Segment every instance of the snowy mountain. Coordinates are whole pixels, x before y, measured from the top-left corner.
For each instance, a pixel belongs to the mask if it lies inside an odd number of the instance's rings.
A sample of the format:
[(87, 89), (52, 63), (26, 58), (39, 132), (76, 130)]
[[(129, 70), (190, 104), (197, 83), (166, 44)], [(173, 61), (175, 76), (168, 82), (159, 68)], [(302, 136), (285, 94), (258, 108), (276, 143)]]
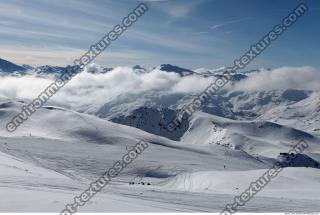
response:
[[(167, 124), (175, 118), (178, 110), (191, 102), (192, 96), (178, 94), (174, 94), (170, 97), (156, 93), (149, 92), (142, 96), (138, 96), (132, 95), (129, 100), (126, 95), (122, 95), (115, 100), (107, 103), (97, 111), (96, 115), (100, 117), (109, 119), (114, 122), (139, 128), (145, 131), (172, 139), (180, 138), (182, 134), (174, 134), (168, 133), (163, 130), (164, 125), (164, 121), (161, 115), (165, 112), (169, 111), (173, 114), (167, 115), (165, 120)], [(207, 102), (205, 106), (201, 108), (203, 112), (230, 119), (247, 120), (272, 119), (267, 117), (262, 116), (275, 108), (285, 107), (307, 99), (311, 99), (312, 92), (308, 91), (288, 89), (289, 90), (276, 90), (253, 92), (233, 91), (229, 92), (227, 91), (218, 93), (210, 98)], [(314, 109), (308, 114), (314, 118), (320, 117), (316, 109)], [(187, 122), (183, 122), (183, 127), (188, 128)], [(282, 114), (276, 114), (276, 116), (282, 116)]]
[(12, 133), (5, 131), (6, 123), (21, 111), (23, 107), (57, 77), (66, 71), (66, 67), (43, 66), (32, 69), (19, 75), (3, 74), (0, 78), (0, 129), (0, 192), (7, 196), (0, 206), (0, 212), (60, 212), (66, 204), (100, 176), (141, 139), (150, 145), (140, 157), (122, 171), (109, 186), (79, 211), (82, 212), (127, 212), (128, 208), (136, 212), (148, 211), (153, 212), (220, 212), (226, 204), (266, 171), (275, 163), (291, 156), (287, 152), (302, 139), (307, 143), (308, 147), (292, 161), (284, 165), (284, 169), (279, 176), (246, 206), (241, 207), (241, 211), (273, 212), (294, 211), (320, 211), (318, 194), (320, 171), (320, 126), (320, 90), (318, 86), (319, 74), (311, 68), (283, 68), (272, 70), (260, 70), (244, 71), (233, 75), (230, 82), (224, 88), (212, 95), (200, 109), (191, 116), (184, 118), (180, 126), (171, 132), (165, 128), (183, 107), (191, 103), (196, 96), (223, 74), (223, 69), (206, 72), (192, 71), (168, 64), (146, 69), (140, 66), (107, 68), (92, 63), (81, 71), (44, 106), (40, 109)]
[[(186, 105), (190, 104), (195, 96), (216, 79), (223, 76), (224, 67), (209, 70), (204, 68), (193, 71), (168, 64), (163, 64), (157, 67), (146, 69), (141, 66), (127, 67), (106, 68), (95, 64), (90, 64), (83, 71), (79, 70), (79, 75), (71, 83), (50, 101), (50, 105), (56, 105), (93, 115), (122, 124), (132, 126), (151, 133), (176, 140), (182, 136), (184, 131), (189, 125), (185, 123), (183, 131), (172, 134), (163, 130), (163, 114), (169, 111), (170, 113), (164, 121), (168, 122), (174, 119), (174, 114)], [(209, 98), (206, 104), (200, 110), (206, 113), (230, 119), (243, 120), (273, 119), (266, 114), (276, 108), (284, 108), (306, 100), (314, 93), (318, 93), (318, 90), (296, 88), (246, 90), (241, 88), (246, 82), (273, 72), (273, 70), (256, 69), (258, 70), (242, 71), (233, 75), (229, 84)], [(28, 71), (28, 75), (40, 76), (34, 81), (41, 83), (57, 77), (66, 71), (68, 67), (46, 66), (41, 66)], [(20, 82), (16, 79), (9, 82), (5, 79), (3, 85), (12, 82), (13, 86), (2, 90), (4, 96), (18, 94), (26, 89), (14, 89), (22, 84), (13, 84)], [(318, 114), (315, 109), (313, 113), (308, 113), (308, 117), (317, 118)], [(317, 124), (306, 131), (317, 133)], [(26, 82), (35, 78), (26, 76)], [(300, 79), (290, 80), (289, 83), (294, 83)], [(25, 98), (16, 96), (17, 99), (29, 99), (29, 97)], [(37, 86), (31, 83), (32, 88)], [(42, 91), (41, 86), (37, 91)], [(139, 117), (135, 118), (138, 112)], [(290, 124), (295, 124), (295, 120)]]
[[(104, 173), (115, 161), (120, 159), (126, 151), (140, 140), (148, 141), (149, 147), (111, 183), (97, 196), (92, 199), (90, 203), (80, 208), (80, 212), (123, 212), (128, 210), (138, 212), (146, 211), (157, 212), (179, 211), (184, 212), (204, 211), (209, 212), (219, 212), (233, 197), (246, 189), (249, 183), (263, 174), (271, 164), (279, 160), (280, 153), (287, 152), (300, 139), (304, 139), (309, 146), (292, 166), (284, 169), (279, 176), (246, 206), (241, 207), (241, 211), (307, 211), (316, 211), (320, 210), (318, 190), (320, 173), (314, 163), (320, 161), (320, 151), (319, 138), (300, 130), (270, 122), (262, 124), (258, 121), (237, 121), (199, 112), (191, 119), (190, 125), (179, 142), (145, 132), (139, 129), (107, 121), (91, 115), (82, 114), (57, 107), (47, 106), (40, 109), (14, 133), (10, 133), (5, 130), (0, 130), (0, 168), (1, 172), (0, 189), (8, 198), (3, 199), (0, 211), (56, 212), (61, 211), (68, 202), (78, 195), (94, 180)], [(5, 128), (5, 123), (21, 110), (23, 103), (3, 98), (0, 103), (0, 126)], [(147, 109), (142, 112), (151, 113), (153, 109)], [(311, 168), (304, 168), (309, 164)], [(130, 181), (135, 185), (129, 185)]]
[(165, 72), (173, 72), (179, 74), (181, 76), (186, 76), (194, 74), (194, 72), (188, 69), (183, 68), (169, 64), (163, 64), (156, 68), (158, 69)]
[(46, 66), (41, 66), (34, 68), (34, 72), (37, 74), (42, 74), (46, 75), (51, 74), (61, 74), (65, 73), (67, 69), (66, 67), (62, 67), (56, 66), (44, 65)]
[(224, 67), (220, 67), (216, 69), (200, 68), (194, 70), (194, 72), (198, 74), (210, 76), (210, 75), (221, 74), (226, 71), (226, 67), (222, 66)]
[[(280, 123), (286, 125), (291, 126), (295, 128), (307, 131), (315, 135), (320, 136), (320, 92), (315, 92), (305, 99), (301, 100), (298, 102), (284, 106), (275, 107), (265, 112), (261, 117), (261, 119), (267, 120)], [(301, 98), (301, 95), (297, 94), (297, 96)]]
[(101, 66), (94, 63), (90, 63), (92, 64), (87, 65), (84, 70), (85, 71), (89, 73), (90, 73), (94, 74), (103, 73), (101, 74), (106, 73), (112, 70), (112, 68), (106, 68)]
[(148, 70), (144, 68), (139, 65), (136, 65), (131, 68), (136, 72), (140, 73), (144, 73), (148, 72)]
[(182, 135), (187, 131), (189, 125), (188, 118), (184, 118), (180, 125), (177, 126), (173, 132), (168, 130), (166, 126), (171, 122), (169, 121), (177, 116), (177, 112), (168, 108), (160, 109), (149, 108), (145, 107), (140, 108), (135, 110), (128, 116), (122, 116), (110, 119), (111, 121), (117, 123), (134, 127), (153, 134), (161, 136), (166, 137), (173, 140), (179, 140)]
[(78, 69), (78, 73), (80, 73), (84, 71), (92, 74), (105, 73), (106, 73), (112, 70), (112, 68), (105, 68), (100, 66), (93, 63), (87, 66), (86, 66), (84, 70), (80, 70), (78, 66), (70, 66), (66, 67), (52, 66), (47, 65), (45, 66), (41, 66), (34, 68), (34, 73), (38, 74), (39, 75), (57, 75), (57, 76), (67, 72), (69, 70), (77, 71)]
[(7, 73), (12, 73), (21, 71), (25, 71), (25, 68), (21, 66), (19, 66), (6, 60), (0, 58), (0, 72)]
[(33, 67), (27, 64), (23, 64), (22, 67), (27, 70), (32, 70), (33, 68)]

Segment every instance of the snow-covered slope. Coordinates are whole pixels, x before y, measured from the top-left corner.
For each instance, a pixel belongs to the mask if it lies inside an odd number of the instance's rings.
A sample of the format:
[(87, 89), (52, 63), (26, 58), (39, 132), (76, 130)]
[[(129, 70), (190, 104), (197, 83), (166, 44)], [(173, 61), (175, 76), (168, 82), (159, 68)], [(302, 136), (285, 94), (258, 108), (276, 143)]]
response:
[[(262, 170), (251, 170), (249, 171), (230, 171), (226, 172), (216, 171), (207, 171), (181, 174), (163, 183), (163, 186), (173, 189), (186, 190), (191, 191), (211, 193), (211, 192), (223, 194), (234, 194), (239, 195), (250, 186), (250, 183), (258, 179), (266, 171)], [(320, 199), (317, 189), (312, 189), (320, 185), (319, 179), (320, 173), (319, 169), (295, 168), (285, 168), (278, 177), (273, 180), (263, 191), (263, 193), (259, 193), (258, 196), (272, 197), (276, 196), (280, 199), (286, 198), (290, 196), (289, 198), (300, 199), (303, 194), (305, 199)], [(300, 173), (304, 177), (297, 177)]]
[[(108, 119), (121, 124), (132, 126), (151, 133), (172, 139), (177, 140), (182, 136), (186, 129), (190, 126), (188, 122), (182, 122), (183, 129), (178, 132), (168, 133), (162, 128), (174, 119), (178, 109), (192, 101), (192, 96), (185, 96), (177, 94), (170, 97), (159, 93), (157, 94), (150, 92), (143, 96), (133, 95), (128, 101), (128, 95), (122, 95), (118, 98), (104, 105), (96, 114), (101, 117)], [(319, 93), (312, 94), (312, 92), (301, 90), (288, 89), (282, 91), (278, 90), (254, 92), (245, 92), (235, 91), (218, 93), (209, 99), (202, 109), (202, 111), (207, 113), (225, 118), (237, 120), (253, 120), (257, 121), (265, 119), (271, 119), (269, 112), (273, 112), (277, 109), (286, 109), (291, 110), (291, 115), (300, 115), (289, 105), (304, 103), (310, 103)], [(320, 115), (315, 105), (313, 104), (313, 108), (306, 108), (305, 116), (315, 119), (319, 119)], [(309, 132), (317, 131), (317, 123), (312, 123), (314, 128), (306, 130)], [(276, 111), (273, 116), (284, 116)], [(161, 117), (166, 111), (172, 114), (167, 114), (165, 118)], [(292, 127), (297, 118), (288, 116), (293, 119)], [(304, 127), (295, 127), (304, 130)], [(163, 105), (164, 108), (158, 107)]]
[[(256, 177), (278, 159), (278, 153), (286, 151), (301, 138), (308, 142), (309, 147), (305, 154), (319, 162), (319, 143), (318, 138), (301, 131), (273, 123), (259, 124), (259, 122), (239, 122), (203, 113), (196, 114), (192, 120), (190, 126), (179, 142), (151, 134), (132, 127), (116, 124), (90, 115), (82, 114), (56, 107), (43, 107), (13, 133), (7, 132), (4, 128), (6, 122), (22, 108), (23, 103), (2, 99), (0, 103), (0, 127), (0, 153), (1, 167), (0, 191), (8, 196), (0, 206), (2, 212), (14, 212), (21, 211), (56, 212), (77, 195), (93, 180), (97, 178), (122, 157), (126, 150), (141, 140), (147, 141), (150, 145), (143, 154), (129, 166), (98, 196), (94, 198), (88, 206), (83, 207), (80, 211), (124, 212), (130, 210), (139, 212), (144, 211), (162, 212), (171, 211), (208, 211), (219, 212), (228, 201), (244, 187), (252, 179)], [(294, 168), (285, 172), (276, 184), (255, 198), (256, 206), (249, 205), (242, 210), (253, 208), (257, 211), (277, 211), (270, 206), (276, 203), (279, 211), (293, 208), (297, 211), (303, 210), (306, 204), (311, 205), (310, 210), (319, 210), (319, 205), (312, 198), (316, 195), (315, 191), (320, 182), (316, 179), (319, 169)], [(304, 189), (301, 188), (295, 192), (289, 192), (280, 200), (276, 188), (285, 183), (285, 190), (297, 185), (304, 183), (309, 185)], [(137, 184), (142, 181), (151, 183), (150, 187)], [(133, 181), (136, 185), (129, 187), (128, 183)], [(31, 195), (35, 195), (35, 199), (27, 199)], [(304, 199), (309, 199), (307, 203)]]
[(191, 120), (189, 129), (188, 130), (181, 139), (181, 142), (202, 145), (217, 145), (234, 149), (242, 152), (251, 157), (267, 164), (274, 161), (274, 159), (278, 159), (280, 153), (289, 151), (300, 139), (305, 140), (309, 146), (306, 152), (303, 152), (308, 156), (320, 162), (320, 149), (319, 138), (303, 131), (284, 126), (274, 123), (266, 121), (236, 121), (215, 116), (204, 113), (197, 113), (195, 117)]
[(179, 140), (184, 133), (185, 133), (189, 126), (189, 122), (187, 117), (184, 118), (180, 124), (174, 131), (169, 131), (166, 126), (171, 122), (170, 120), (174, 119), (178, 113), (176, 111), (166, 108), (162, 109), (158, 109), (143, 107), (135, 110), (128, 116), (121, 116), (116, 118), (112, 118), (111, 121), (117, 123), (134, 127), (153, 134), (161, 136), (166, 137), (173, 140)]
[(314, 92), (311, 96), (305, 99), (293, 104), (289, 105), (276, 107), (269, 110), (261, 116), (261, 119), (269, 120), (300, 129), (307, 131), (315, 135), (320, 136), (320, 92)]
[[(171, 133), (165, 128), (183, 106), (190, 103), (195, 96), (216, 78), (223, 75), (223, 67), (219, 70), (199, 70), (193, 71), (168, 64), (148, 69), (139, 66), (132, 67), (118, 67), (112, 70), (95, 65), (90, 65), (52, 98), (46, 106), (40, 109), (14, 132), (10, 133), (5, 130), (6, 123), (21, 110), (30, 98), (21, 96), (27, 94), (29, 88), (20, 89), (17, 83), (32, 80), (32, 93), (40, 91), (33, 83), (48, 82), (65, 71), (66, 68), (46, 66), (29, 70), (27, 75), (3, 77), (1, 84), (0, 107), (0, 192), (7, 196), (0, 205), (0, 212), (57, 212), (76, 195), (86, 188), (91, 181), (96, 179), (118, 160), (133, 146), (142, 139), (149, 143), (149, 148), (120, 174), (103, 192), (79, 211), (100, 212), (146, 212), (191, 211), (220, 212), (233, 196), (241, 192), (275, 162), (281, 159), (280, 153), (286, 153), (301, 139), (307, 142), (309, 147), (281, 173), (277, 179), (241, 210), (260, 212), (307, 211), (320, 211), (319, 198), (316, 192), (319, 188), (320, 143), (319, 110), (320, 95), (316, 84), (310, 84), (313, 88), (293, 87), (284, 80), (280, 82), (284, 87), (275, 88), (271, 87), (257, 88), (255, 80), (271, 71), (257, 70), (239, 73), (231, 78), (232, 82), (211, 97), (201, 110), (183, 122), (181, 127)], [(240, 85), (249, 82), (254, 85), (249, 87)], [(140, 182), (147, 182), (152, 185), (143, 186)], [(292, 83), (297, 84), (300, 79), (295, 78)]]

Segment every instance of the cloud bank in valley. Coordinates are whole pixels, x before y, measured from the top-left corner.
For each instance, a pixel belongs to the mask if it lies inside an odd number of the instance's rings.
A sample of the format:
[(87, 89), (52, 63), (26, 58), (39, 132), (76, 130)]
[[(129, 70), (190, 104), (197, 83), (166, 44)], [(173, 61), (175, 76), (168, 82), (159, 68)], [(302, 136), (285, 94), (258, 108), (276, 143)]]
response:
[(240, 82), (235, 85), (235, 90), (246, 91), (273, 90), (297, 89), (308, 90), (314, 90), (316, 91), (320, 90), (320, 71), (312, 67), (305, 66), (303, 67), (282, 67), (269, 71), (264, 71), (256, 74)]
[[(206, 88), (214, 78), (203, 78), (198, 76), (182, 77), (175, 73), (169, 72), (164, 72), (156, 69), (148, 73), (139, 73), (128, 67), (118, 67), (107, 73), (100, 73), (96, 74), (88, 73), (86, 70), (75, 77), (61, 90), (51, 98), (50, 103), (67, 107), (71, 107), (76, 109), (81, 106), (92, 105), (98, 107), (115, 98), (120, 95), (129, 94), (141, 94), (152, 91), (160, 91), (164, 93), (190, 93), (195, 94)], [(20, 77), (8, 76), (0, 77), (0, 96), (16, 99), (33, 99), (37, 97), (41, 91), (51, 84), (54, 79), (47, 77), (41, 77), (33, 75), (27, 75)], [(89, 68), (90, 70), (99, 71), (99, 67), (95, 66)]]
[[(185, 77), (181, 77), (177, 74), (172, 72), (166, 72), (156, 69), (147, 73), (139, 73), (128, 67), (118, 67), (109, 72), (94, 74), (85, 71), (78, 75), (71, 81), (59, 92), (51, 98), (50, 104), (52, 104), (84, 111), (89, 108), (96, 110), (106, 103), (126, 94), (129, 96), (133, 94), (140, 95), (154, 91), (166, 94), (198, 94), (214, 81), (214, 77), (205, 78), (198, 75), (194, 75)], [(235, 85), (233, 90), (249, 91), (293, 89), (320, 90), (320, 72), (314, 68), (310, 67), (282, 67), (269, 71), (265, 71), (255, 74), (244, 80), (239, 82)], [(25, 75), (27, 76), (17, 77), (10, 76), (0, 77), (0, 96), (16, 99), (34, 99), (53, 81), (53, 77), (38, 77), (34, 75)], [(99, 67), (93, 66), (95, 68), (89, 68), (99, 71)]]

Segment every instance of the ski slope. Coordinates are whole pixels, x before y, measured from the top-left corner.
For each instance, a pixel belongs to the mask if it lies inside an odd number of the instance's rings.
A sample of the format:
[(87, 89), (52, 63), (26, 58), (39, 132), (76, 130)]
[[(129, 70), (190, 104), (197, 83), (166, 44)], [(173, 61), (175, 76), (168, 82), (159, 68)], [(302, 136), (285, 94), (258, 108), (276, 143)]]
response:
[[(57, 107), (43, 107), (13, 133), (5, 131), (6, 122), (19, 112), (24, 104), (13, 100), (1, 99), (0, 104), (0, 182), (0, 193), (4, 196), (0, 204), (0, 212), (60, 212), (67, 203), (71, 203), (74, 196), (79, 195), (94, 180), (98, 178), (140, 140), (148, 142), (150, 146), (109, 185), (86, 205), (78, 211), (83, 212), (219, 212), (238, 194), (270, 167), (271, 163), (277, 160), (279, 152), (285, 152), (301, 138), (308, 142), (309, 147), (305, 154), (319, 162), (319, 141), (318, 137), (300, 130), (270, 122), (244, 121), (240, 122), (203, 113), (197, 113), (191, 120), (189, 128), (179, 141), (175, 141), (148, 133), (135, 128), (110, 122), (94, 116), (79, 113)], [(320, 211), (319, 198), (317, 191), (320, 186), (319, 169), (299, 167), (287, 168), (249, 203), (240, 211), (273, 212), (293, 211), (297, 212)], [(140, 182), (150, 182), (150, 186), (138, 184)], [(135, 181), (135, 185), (128, 184)]]

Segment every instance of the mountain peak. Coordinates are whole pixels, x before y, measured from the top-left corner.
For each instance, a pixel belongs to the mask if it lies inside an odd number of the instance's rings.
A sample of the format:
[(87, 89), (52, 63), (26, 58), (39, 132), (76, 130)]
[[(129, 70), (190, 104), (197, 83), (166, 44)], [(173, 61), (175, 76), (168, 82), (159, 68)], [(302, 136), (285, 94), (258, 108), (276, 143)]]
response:
[(25, 71), (25, 68), (24, 68), (13, 63), (8, 61), (1, 58), (0, 59), (0, 71), (4, 72), (9, 73), (17, 71)]
[(173, 72), (177, 73), (182, 76), (186, 76), (189, 75), (194, 74), (194, 72), (188, 69), (184, 68), (169, 64), (161, 64), (159, 67), (160, 70), (162, 71), (169, 72)]
[(139, 65), (136, 65), (132, 67), (134, 70), (140, 69), (138, 70), (143, 69), (145, 69)]
[(27, 64), (23, 64), (22, 67), (27, 70), (32, 70), (33, 68), (33, 67)]

